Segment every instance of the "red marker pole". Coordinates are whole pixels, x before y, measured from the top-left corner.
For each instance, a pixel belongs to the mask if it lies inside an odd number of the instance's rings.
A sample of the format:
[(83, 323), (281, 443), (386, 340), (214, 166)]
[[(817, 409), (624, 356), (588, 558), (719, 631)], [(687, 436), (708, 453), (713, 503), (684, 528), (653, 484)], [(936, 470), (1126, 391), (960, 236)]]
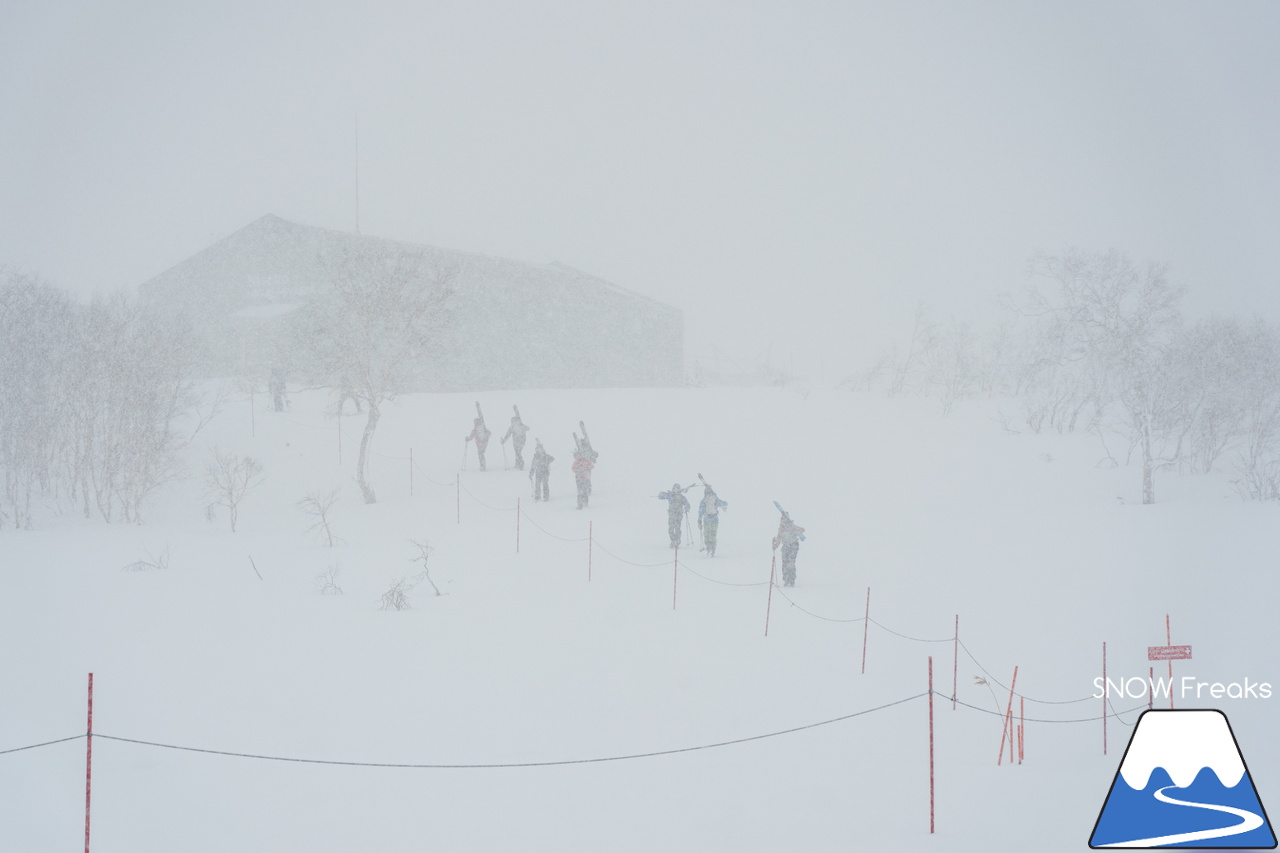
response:
[(767, 601), (765, 632), (766, 637), (768, 636), (771, 608), (771, 600), (772, 590), (774, 583), (776, 564), (776, 551), (771, 561), (771, 568)]
[(1020, 697), (1020, 717), (1019, 728), (1018, 751), (1018, 764), (1023, 763), (1025, 752), (1025, 697)]
[(867, 647), (867, 638), (869, 622), (869, 611), (870, 589), (868, 586), (866, 600), (866, 608), (864, 618), (864, 644), (862, 658), (862, 667), (861, 672), (865, 675), (865, 667)]
[(933, 676), (932, 655), (928, 660), (928, 669), (929, 731), (930, 797), (930, 834), (935, 833), (935, 796), (934, 739), (933, 684)]
[(86, 796), (85, 819), (85, 853), (89, 853), (90, 847), (90, 825), (92, 750), (93, 698), (93, 673), (88, 674), (88, 718), (86, 742)]
[(1006, 738), (1009, 738), (1011, 763), (1013, 759), (1013, 748), (1012, 715), (1012, 702), (1015, 692), (1016, 680), (1019, 667), (1015, 666), (1010, 688), (1010, 693), (1002, 733), (1002, 737), (998, 759), (998, 766), (1002, 765), (1004, 745), (1005, 747)]

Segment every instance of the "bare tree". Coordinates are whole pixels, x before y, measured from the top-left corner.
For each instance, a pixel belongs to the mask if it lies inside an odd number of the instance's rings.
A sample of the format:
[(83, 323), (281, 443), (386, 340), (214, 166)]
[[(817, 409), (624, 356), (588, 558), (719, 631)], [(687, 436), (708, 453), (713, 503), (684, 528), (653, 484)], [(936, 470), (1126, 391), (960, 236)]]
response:
[(1051, 286), (1032, 285), (1019, 312), (1036, 326), (1036, 355), (1029, 389), (1048, 403), (1041, 408), (1053, 426), (1062, 431), (1095, 428), (1113, 404), (1118, 405), (1118, 425), (1142, 453), (1144, 503), (1154, 502), (1154, 474), (1157, 469), (1177, 461), (1202, 401), (1171, 376), (1176, 363), (1186, 355), (1185, 338), (1180, 338), (1178, 304), (1183, 291), (1169, 283), (1164, 265), (1149, 264), (1142, 270), (1118, 252), (1092, 253), (1072, 249), (1059, 256), (1036, 254), (1030, 263), (1033, 274)]
[(339, 490), (335, 488), (327, 492), (316, 491), (310, 494), (296, 504), (313, 522), (306, 532), (315, 534), (329, 547), (333, 547), (335, 538), (332, 532), (329, 519), (329, 511), (337, 499)]
[(443, 595), (438, 588), (430, 578), (429, 573), (428, 560), (430, 555), (434, 550), (427, 541), (409, 540), (419, 551), (418, 556), (411, 558), (411, 561), (422, 563), (423, 567), (421, 578), (426, 580), (432, 587), (437, 597)]
[(1280, 498), (1280, 461), (1275, 456), (1280, 447), (1280, 333), (1257, 320), (1244, 334), (1242, 342), (1242, 407), (1236, 484), (1243, 497), (1261, 500)]
[(211, 500), (210, 509), (214, 506), (222, 506), (228, 509), (231, 532), (235, 532), (240, 504), (248, 492), (261, 484), (262, 465), (253, 457), (241, 457), (231, 452), (223, 453), (215, 447), (211, 452), (211, 457), (206, 467), (206, 479)]
[(454, 273), (430, 261), (424, 253), (381, 241), (349, 245), (330, 265), (330, 288), (306, 308), (300, 330), (302, 344), (316, 365), (330, 377), (344, 377), (354, 392), (367, 403), (366, 424), (361, 438), (355, 477), (366, 503), (376, 503), (376, 494), (368, 478), (368, 457), (384, 403), (403, 392), (415, 374), (423, 369), (427, 357), (441, 346), (440, 334), (450, 325), (449, 300)]

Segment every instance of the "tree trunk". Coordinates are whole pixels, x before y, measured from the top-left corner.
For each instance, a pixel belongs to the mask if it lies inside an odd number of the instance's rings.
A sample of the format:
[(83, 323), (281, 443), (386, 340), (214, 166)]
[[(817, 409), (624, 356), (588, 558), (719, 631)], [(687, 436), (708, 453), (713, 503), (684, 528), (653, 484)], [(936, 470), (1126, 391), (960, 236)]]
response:
[(380, 414), (377, 401), (370, 394), (367, 420), (361, 440), (357, 464), (356, 478), (365, 502), (369, 504), (376, 503), (376, 495), (367, 480), (367, 465), (368, 455), (372, 439)]
[(1144, 423), (1142, 427), (1143, 481), (1143, 504), (1154, 504), (1154, 465), (1149, 424)]

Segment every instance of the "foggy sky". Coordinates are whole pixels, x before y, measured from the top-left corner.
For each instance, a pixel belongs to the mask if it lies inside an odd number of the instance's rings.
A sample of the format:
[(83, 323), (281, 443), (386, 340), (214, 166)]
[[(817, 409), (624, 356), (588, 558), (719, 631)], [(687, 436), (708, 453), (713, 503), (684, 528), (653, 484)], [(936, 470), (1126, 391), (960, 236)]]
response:
[(359, 163), (359, 226), (364, 233), (536, 262), (561, 261), (683, 309), (689, 358), (719, 349), (750, 359), (774, 342), (774, 357), (835, 380), (907, 330), (915, 303), (928, 299), (940, 315), (979, 308), (996, 293), (1021, 287), (1032, 250), (1118, 248), (1136, 259), (1165, 261), (1195, 310), (1279, 318), (1280, 195), (1280, 7), (1273, 3), (658, 3), (256, 3), (8, 2), (0, 6), (0, 263), (35, 272), (76, 293), (131, 288), (268, 212), (309, 225), (354, 231)]

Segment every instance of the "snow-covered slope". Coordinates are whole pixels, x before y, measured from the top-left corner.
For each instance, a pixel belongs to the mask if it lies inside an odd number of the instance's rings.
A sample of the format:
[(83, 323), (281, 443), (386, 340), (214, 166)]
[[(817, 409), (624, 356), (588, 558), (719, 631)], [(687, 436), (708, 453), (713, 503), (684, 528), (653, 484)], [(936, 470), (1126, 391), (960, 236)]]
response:
[[(0, 751), (84, 734), (86, 672), (95, 672), (93, 850), (112, 851), (690, 850), (1082, 850), (1144, 700), (1115, 700), (1103, 756), (1102, 701), (1091, 698), (1107, 642), (1109, 677), (1147, 677), (1146, 646), (1164, 644), (1167, 612), (1174, 641), (1195, 649), (1173, 672), (1207, 681), (1280, 681), (1272, 625), (1277, 506), (1240, 503), (1223, 476), (1161, 476), (1156, 506), (1139, 506), (1139, 472), (1099, 469), (1096, 437), (1013, 434), (1001, 429), (997, 403), (976, 404), (939, 418), (932, 403), (822, 390), (498, 391), (477, 396), (494, 431), (487, 472), (459, 471), (476, 395), (410, 395), (382, 415), (371, 471), (380, 502), (364, 506), (350, 477), (362, 418), (334, 418), (324, 392), (298, 393), (283, 415), (233, 401), (190, 447), (190, 476), (150, 503), (145, 526), (112, 526), (50, 511), (37, 531), (0, 530)], [(75, 850), (83, 833), (84, 738), (0, 756), (0, 850)], [(727, 502), (714, 560), (687, 546), (674, 567), (659, 491), (701, 472)], [(267, 477), (244, 501), (235, 535), (222, 515), (209, 522), (200, 470), (212, 445), (260, 458)], [(1272, 699), (1222, 700), (1264, 801), (1280, 777)], [(532, 503), (525, 473), (504, 469), (501, 436), (513, 402), (554, 457), (551, 503)], [(769, 590), (776, 499), (806, 528), (795, 589)], [(600, 453), (591, 508), (575, 511), (568, 464), (580, 419)], [(996, 765), (1013, 668), (1026, 703), (1025, 763)], [(333, 549), (309, 536), (299, 499), (337, 486)], [(431, 541), (431, 580), (412, 589), (408, 611), (377, 609), (391, 582), (421, 571), (411, 539)], [(929, 837), (928, 657), (933, 657), (937, 836)], [(147, 746), (108, 737), (260, 756), (373, 764), (470, 766), (413, 769), (274, 761)], [(316, 579), (336, 566), (341, 595), (320, 595)], [(166, 570), (122, 570), (168, 549)]]

